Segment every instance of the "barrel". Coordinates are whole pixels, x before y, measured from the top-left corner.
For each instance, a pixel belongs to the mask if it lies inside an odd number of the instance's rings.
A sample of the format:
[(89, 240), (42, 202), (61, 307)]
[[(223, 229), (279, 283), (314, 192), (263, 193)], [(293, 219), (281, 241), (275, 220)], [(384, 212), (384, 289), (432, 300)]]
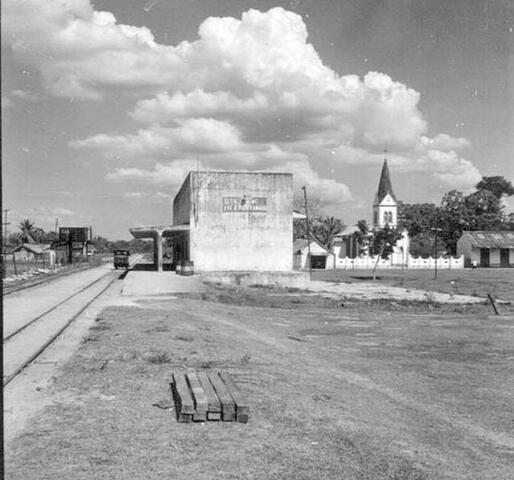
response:
[(184, 276), (190, 276), (194, 274), (194, 262), (189, 260), (183, 260), (181, 263), (181, 270), (180, 274)]
[(181, 273), (181, 261), (177, 261), (175, 264), (175, 271), (177, 275), (180, 275)]

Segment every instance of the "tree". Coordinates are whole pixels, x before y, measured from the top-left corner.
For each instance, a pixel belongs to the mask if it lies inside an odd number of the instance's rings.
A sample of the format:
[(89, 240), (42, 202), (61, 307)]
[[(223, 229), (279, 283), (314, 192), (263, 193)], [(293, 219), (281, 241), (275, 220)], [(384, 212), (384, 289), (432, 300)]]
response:
[(440, 214), (439, 209), (436, 205), (431, 203), (409, 204), (402, 202), (398, 202), (398, 223), (400, 227), (406, 228), (411, 238), (412, 238), (421, 233), (428, 233), (436, 224)]
[(59, 238), (58, 234), (52, 231), (48, 231), (50, 232), (43, 232), (39, 240), (41, 243), (50, 244), (57, 242)]
[(329, 250), (331, 251), (333, 247), (334, 236), (342, 230), (344, 229), (344, 224), (340, 219), (333, 217), (318, 217), (314, 217), (311, 227), (313, 237)]
[(362, 219), (357, 222), (357, 226), (359, 230), (355, 234), (357, 240), (358, 250), (358, 255), (367, 255), (369, 252), (370, 238), (371, 240), (372, 235), (369, 230), (369, 227), (365, 219)]
[(18, 226), (20, 232), (18, 232), (18, 237), (22, 243), (35, 243), (39, 242), (44, 232), (40, 227), (36, 227), (34, 223), (27, 219), (24, 219)]
[(369, 248), (371, 254), (378, 256), (373, 269), (373, 281), (376, 277), (376, 269), (380, 258), (387, 259), (393, 252), (393, 248), (398, 240), (401, 238), (401, 233), (397, 230), (386, 225), (384, 228), (375, 232), (371, 240)]
[[(313, 216), (315, 217), (309, 218), (309, 231), (311, 238), (316, 240), (330, 251), (332, 249), (333, 245), (334, 236), (342, 230), (344, 229), (344, 224), (340, 219), (333, 217)], [(295, 219), (293, 222), (293, 238), (294, 240), (307, 238), (306, 225), (306, 219)]]
[(500, 199), (503, 195), (508, 196), (514, 195), (514, 187), (511, 182), (507, 180), (502, 176), (492, 176), (490, 177), (482, 177), (482, 180), (476, 185), (476, 189), (480, 192), (486, 190), (492, 193), (496, 198)]
[(293, 220), (293, 241), (296, 241), (298, 239), (303, 239), (307, 238), (306, 231), (306, 220), (304, 219), (297, 218)]
[[(438, 256), (446, 254), (447, 249), (445, 243), (438, 236), (436, 242), (436, 237), (434, 233), (430, 232), (422, 232), (410, 238), (410, 252), (413, 256), (420, 257)], [(434, 250), (437, 244), (437, 252)]]

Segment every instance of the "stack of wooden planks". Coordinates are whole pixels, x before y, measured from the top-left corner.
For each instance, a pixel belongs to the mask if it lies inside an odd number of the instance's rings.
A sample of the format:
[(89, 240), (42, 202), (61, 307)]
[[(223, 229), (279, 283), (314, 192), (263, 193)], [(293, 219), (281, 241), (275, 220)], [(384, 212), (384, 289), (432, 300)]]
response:
[(230, 374), (225, 372), (173, 372), (171, 385), (178, 422), (194, 422), (218, 421), (247, 423), (249, 416), (249, 405), (241, 391)]

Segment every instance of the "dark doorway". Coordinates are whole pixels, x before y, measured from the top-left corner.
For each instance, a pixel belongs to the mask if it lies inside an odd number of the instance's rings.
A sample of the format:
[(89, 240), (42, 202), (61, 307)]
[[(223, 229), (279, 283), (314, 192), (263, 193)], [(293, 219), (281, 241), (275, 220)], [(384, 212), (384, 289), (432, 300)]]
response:
[(483, 267), (489, 267), (490, 265), (490, 249), (485, 248), (481, 248), (480, 251), (480, 266)]
[(316, 269), (325, 269), (326, 263), (326, 256), (311, 256), (311, 268)]
[(509, 267), (510, 263), (509, 253), (509, 249), (500, 249), (500, 266), (503, 267)]

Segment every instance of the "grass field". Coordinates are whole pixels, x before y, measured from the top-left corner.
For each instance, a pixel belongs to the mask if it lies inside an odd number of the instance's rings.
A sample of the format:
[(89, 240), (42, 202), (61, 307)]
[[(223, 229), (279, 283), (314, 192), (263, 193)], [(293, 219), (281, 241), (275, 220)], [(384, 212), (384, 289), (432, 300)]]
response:
[[(418, 289), (447, 293), (452, 293), (486, 297), (488, 293), (496, 297), (509, 301), (514, 301), (514, 268), (467, 269), (455, 270), (438, 270), (436, 279), (434, 270), (414, 269), (389, 269), (377, 270), (375, 282), (407, 288)], [(350, 270), (334, 269), (336, 270), (313, 271), (312, 279), (336, 282), (355, 282), (372, 281), (372, 270)]]
[[(492, 316), (486, 305), (476, 305), (463, 310), (433, 311), (429, 305), (353, 304), (344, 308), (330, 299), (283, 296), (267, 289), (213, 289), (201, 297), (142, 300), (138, 306), (113, 306), (103, 311), (79, 350), (50, 388), (54, 400), (6, 450), (7, 479), (40, 479), (313, 479), (398, 480), (459, 479), (495, 480), (514, 478), (514, 388), (512, 380), (514, 354), (513, 315)], [(251, 401), (250, 423), (177, 424), (169, 389), (172, 371), (185, 368), (229, 371)]]

